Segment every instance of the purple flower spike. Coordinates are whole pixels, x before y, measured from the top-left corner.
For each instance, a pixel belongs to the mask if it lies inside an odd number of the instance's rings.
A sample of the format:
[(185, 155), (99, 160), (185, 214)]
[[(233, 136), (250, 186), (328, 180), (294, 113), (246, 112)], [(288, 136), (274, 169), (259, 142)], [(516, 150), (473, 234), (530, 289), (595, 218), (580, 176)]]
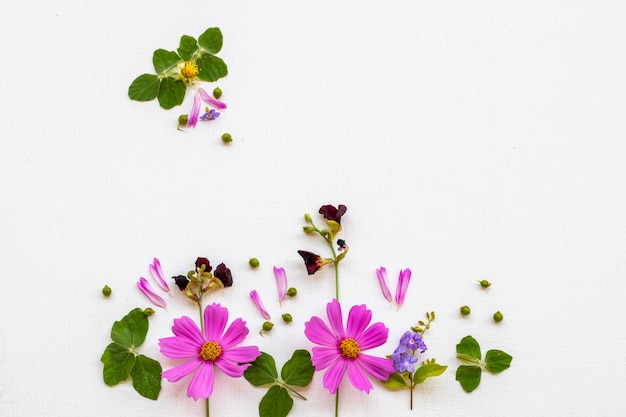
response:
[(403, 304), (411, 276), (411, 270), (409, 268), (400, 271), (396, 292), (396, 303), (399, 305)]
[(146, 297), (154, 304), (159, 307), (166, 308), (166, 302), (157, 294), (154, 291), (148, 282), (144, 277), (140, 277), (140, 279), (137, 283), (137, 286)]
[(155, 257), (152, 264), (149, 265), (149, 269), (151, 274), (155, 281), (163, 291), (167, 292), (171, 291), (167, 283), (164, 278), (163, 273), (159, 259)]
[(388, 278), (386, 268), (382, 267), (381, 267), (376, 270), (376, 272), (381, 288), (382, 292), (385, 298), (390, 302), (392, 301), (392, 297), (388, 281)]
[(280, 268), (274, 266), (274, 272), (278, 289), (278, 295), (279, 303), (282, 303), (286, 295), (287, 287), (287, 279), (286, 274), (284, 268), (280, 267)]
[(250, 293), (250, 296), (258, 308), (261, 312), (263, 316), (266, 320), (270, 320), (272, 318), (263, 304), (256, 290), (252, 290)]
[(204, 89), (200, 88), (199, 87), (198, 92), (198, 93), (202, 99), (203, 100), (208, 104), (212, 105), (212, 106), (221, 110), (227, 109), (227, 105), (225, 103), (218, 100), (209, 95)]

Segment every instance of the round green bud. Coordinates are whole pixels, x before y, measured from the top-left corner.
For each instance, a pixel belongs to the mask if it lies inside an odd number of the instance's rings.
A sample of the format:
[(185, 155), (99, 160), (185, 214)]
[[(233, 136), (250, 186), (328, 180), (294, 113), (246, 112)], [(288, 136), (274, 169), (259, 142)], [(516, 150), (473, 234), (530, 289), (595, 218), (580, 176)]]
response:
[(108, 297), (110, 296), (112, 292), (111, 288), (107, 285), (105, 285), (102, 290), (102, 294), (106, 297)]
[(188, 116), (187, 114), (183, 114), (178, 117), (178, 126), (186, 126), (188, 122)]
[(485, 280), (480, 280), (482, 281), (478, 281), (481, 287), (483, 288), (487, 288), (491, 286), (491, 283), (489, 281)]
[(250, 267), (255, 268), (257, 268), (260, 264), (259, 260), (256, 258), (251, 258), (250, 257), (249, 262)]
[(213, 90), (213, 94), (214, 98), (219, 99), (222, 95), (222, 90), (218, 87), (217, 87)]
[(274, 325), (274, 324), (268, 321), (267, 321), (263, 323), (262, 327), (263, 331), (271, 331)]
[(287, 323), (292, 322), (293, 319), (291, 315), (287, 313), (288, 314), (282, 314), (282, 317), (283, 321)]
[(493, 318), (496, 323), (498, 323), (502, 321), (503, 319), (503, 314), (499, 311), (498, 311), (494, 313)]
[(224, 143), (228, 143), (232, 142), (232, 136), (228, 133), (224, 133), (221, 137), (221, 138)]
[(293, 287), (292, 287), (288, 289), (286, 293), (289, 297), (292, 297), (296, 296), (297, 292), (297, 290)]
[(154, 314), (156, 312), (151, 308), (147, 308), (143, 310), (144, 315), (147, 317), (148, 317)]
[(465, 316), (469, 315), (471, 311), (469, 306), (465, 305), (465, 306), (460, 307), (460, 313)]

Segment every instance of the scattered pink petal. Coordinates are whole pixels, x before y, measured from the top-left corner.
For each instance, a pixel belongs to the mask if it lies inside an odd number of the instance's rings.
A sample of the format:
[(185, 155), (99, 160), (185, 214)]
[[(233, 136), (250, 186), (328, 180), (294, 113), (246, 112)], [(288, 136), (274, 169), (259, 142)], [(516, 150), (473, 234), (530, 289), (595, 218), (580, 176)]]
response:
[(166, 281), (165, 281), (161, 265), (159, 259), (155, 257), (152, 264), (149, 265), (149, 269), (151, 274), (155, 281), (163, 291), (168, 292), (170, 291), (170, 289)]
[(164, 308), (166, 307), (166, 303), (163, 298), (156, 294), (149, 283), (144, 277), (140, 277), (140, 279), (137, 283), (137, 286), (141, 291), (151, 302), (157, 306)]
[(411, 276), (411, 270), (408, 268), (404, 270), (401, 270), (399, 275), (398, 282), (396, 290), (396, 303), (399, 305), (403, 304)]
[(276, 280), (278, 291), (278, 298), (281, 304), (286, 295), (287, 287), (287, 279), (286, 274), (284, 268), (274, 266), (274, 272)]
[(272, 318), (263, 304), (256, 290), (252, 290), (250, 293), (250, 296), (254, 302), (261, 312), (263, 316), (266, 320), (270, 320)]
[(387, 272), (385, 267), (381, 267), (376, 270), (376, 272), (379, 283), (381, 287), (382, 292), (385, 298), (390, 302), (392, 301), (392, 297), (389, 285), (388, 279)]
[(203, 88), (198, 88), (198, 92), (201, 98), (208, 104), (212, 105), (212, 106), (217, 108), (223, 110), (227, 108), (227, 106), (225, 103), (214, 98), (206, 92)]

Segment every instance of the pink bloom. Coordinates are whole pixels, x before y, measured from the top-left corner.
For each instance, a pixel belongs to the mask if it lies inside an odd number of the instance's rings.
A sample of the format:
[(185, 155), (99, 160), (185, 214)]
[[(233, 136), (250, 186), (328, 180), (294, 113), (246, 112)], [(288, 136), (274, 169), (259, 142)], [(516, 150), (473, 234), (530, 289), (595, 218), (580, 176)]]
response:
[(151, 274), (155, 281), (163, 291), (169, 292), (170, 288), (164, 278), (163, 273), (159, 259), (155, 257), (152, 264), (149, 265), (149, 269)]
[(382, 267), (381, 267), (376, 270), (376, 273), (384, 296), (390, 303), (392, 300), (392, 296), (390, 290), (386, 268)]
[(278, 268), (274, 266), (274, 272), (278, 289), (278, 299), (281, 304), (286, 295), (287, 287), (287, 279), (286, 274), (284, 268)]
[(312, 348), (312, 361), (317, 371), (328, 368), (323, 378), (323, 386), (329, 390), (331, 394), (335, 393), (347, 370), (349, 380), (356, 389), (369, 393), (373, 386), (364, 373), (385, 382), (395, 370), (390, 359), (371, 356), (361, 352), (380, 346), (387, 341), (389, 329), (382, 323), (378, 322), (369, 327), (372, 316), (372, 312), (363, 305), (352, 306), (348, 316), (347, 326), (344, 330), (340, 303), (335, 299), (327, 305), (327, 313), (330, 324), (330, 328), (317, 316), (312, 317), (310, 321), (305, 323), (305, 336), (312, 342), (321, 346)]
[(197, 124), (202, 100), (211, 105), (219, 109), (226, 109), (226, 104), (212, 97), (202, 88), (198, 88), (197, 92), (194, 95), (192, 107), (191, 111), (188, 117), (188, 125), (194, 128)]
[(153, 303), (157, 306), (164, 308), (166, 307), (166, 302), (156, 293), (154, 291), (148, 281), (144, 277), (140, 277), (140, 279), (137, 283), (137, 286), (146, 297)]
[(202, 398), (209, 398), (213, 390), (214, 384), (214, 365), (227, 375), (234, 378), (241, 377), (245, 371), (260, 354), (258, 347), (254, 346), (234, 347), (244, 340), (249, 331), (245, 321), (238, 317), (224, 332), (228, 318), (228, 310), (220, 305), (214, 303), (205, 307), (204, 314), (205, 329), (203, 334), (192, 319), (186, 316), (174, 320), (172, 331), (176, 336), (159, 339), (160, 352), (167, 357), (178, 359), (186, 359), (186, 362), (162, 373), (162, 376), (170, 382), (176, 382), (188, 375), (195, 372), (188, 386), (187, 395), (195, 400)]
[(400, 273), (396, 290), (396, 303), (399, 305), (403, 304), (411, 276), (411, 270), (409, 268), (400, 271)]
[(266, 320), (270, 320), (272, 318), (263, 304), (256, 290), (252, 290), (250, 293), (250, 296), (254, 302), (261, 312), (263, 316)]

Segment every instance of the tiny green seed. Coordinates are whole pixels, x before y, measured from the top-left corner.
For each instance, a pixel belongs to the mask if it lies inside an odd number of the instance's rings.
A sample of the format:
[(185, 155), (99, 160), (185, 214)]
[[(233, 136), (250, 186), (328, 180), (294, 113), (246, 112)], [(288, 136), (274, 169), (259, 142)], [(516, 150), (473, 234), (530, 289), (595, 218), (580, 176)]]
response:
[(249, 262), (250, 267), (255, 268), (257, 268), (260, 264), (259, 260), (256, 258), (251, 258), (250, 257)]
[(460, 307), (460, 313), (465, 316), (469, 315), (471, 311), (469, 306), (465, 306), (467, 305)]
[(503, 319), (503, 314), (499, 311), (497, 311), (493, 316), (494, 321), (497, 323), (501, 322)]
[(188, 116), (187, 114), (183, 114), (178, 117), (178, 126), (186, 126), (188, 122)]
[(156, 312), (151, 308), (147, 308), (143, 310), (144, 315), (147, 317), (148, 317), (154, 314)]
[(287, 313), (288, 314), (282, 314), (282, 317), (283, 321), (287, 323), (292, 322), (293, 319), (291, 315)]
[(110, 296), (112, 292), (111, 288), (107, 285), (105, 285), (102, 290), (102, 294), (106, 297), (108, 297)]
[(263, 323), (262, 327), (263, 331), (268, 331), (272, 330), (273, 326), (274, 326), (272, 322), (267, 321)]
[(296, 288), (292, 287), (288, 289), (286, 293), (289, 297), (293, 297), (296, 296), (297, 292)]
[(221, 137), (221, 138), (224, 143), (228, 143), (232, 142), (232, 136), (228, 133), (224, 133)]
[(491, 286), (491, 283), (488, 281), (486, 280), (482, 280), (477, 282), (481, 283), (480, 284), (482, 288), (487, 288)]
[(222, 95), (222, 90), (218, 87), (217, 87), (213, 90), (213, 94), (214, 98), (219, 99)]

